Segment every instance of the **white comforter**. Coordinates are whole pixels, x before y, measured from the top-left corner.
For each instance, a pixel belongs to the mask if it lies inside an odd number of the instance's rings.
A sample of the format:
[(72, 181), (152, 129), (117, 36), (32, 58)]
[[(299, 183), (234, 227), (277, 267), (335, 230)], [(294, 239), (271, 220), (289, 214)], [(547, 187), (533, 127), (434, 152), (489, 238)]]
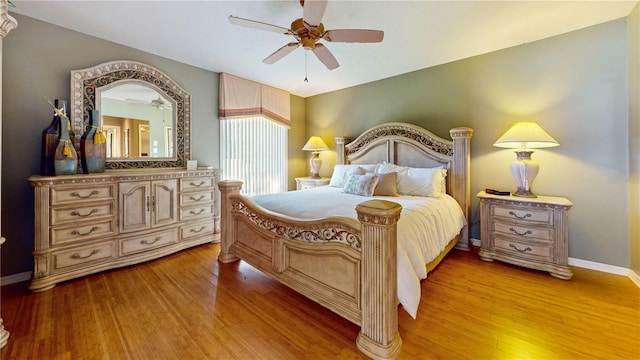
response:
[[(376, 198), (397, 202), (403, 206), (398, 226), (397, 278), (398, 290), (398, 299), (408, 313), (415, 319), (421, 295), (420, 280), (427, 277), (426, 265), (438, 255), (452, 238), (459, 233), (466, 222), (463, 212), (456, 201), (448, 195), (444, 194), (439, 198), (410, 196), (388, 197), (381, 196)], [(343, 188), (325, 186), (312, 189), (287, 192), (276, 194), (254, 196), (253, 200), (265, 208), (278, 213), (301, 219), (317, 219), (332, 216), (343, 216), (357, 219), (355, 208), (357, 204), (372, 199), (365, 197), (341, 193)]]

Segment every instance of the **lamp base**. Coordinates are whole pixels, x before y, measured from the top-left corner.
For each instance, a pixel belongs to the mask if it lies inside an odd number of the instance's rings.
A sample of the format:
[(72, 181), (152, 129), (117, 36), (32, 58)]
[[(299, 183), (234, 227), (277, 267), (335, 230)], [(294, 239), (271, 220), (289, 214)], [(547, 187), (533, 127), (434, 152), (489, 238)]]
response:
[(537, 196), (531, 192), (531, 185), (539, 171), (539, 163), (531, 158), (533, 151), (527, 150), (514, 151), (517, 155), (517, 159), (511, 163), (511, 172), (517, 184), (517, 191), (511, 195), (522, 197), (535, 198)]
[(311, 174), (311, 178), (316, 179), (320, 178), (319, 174), (319, 170), (322, 164), (322, 160), (319, 157), (319, 152), (313, 152), (310, 161)]
[(516, 192), (512, 193), (513, 196), (524, 197), (531, 198), (535, 198), (538, 196), (534, 194), (528, 189), (520, 188), (518, 188)]

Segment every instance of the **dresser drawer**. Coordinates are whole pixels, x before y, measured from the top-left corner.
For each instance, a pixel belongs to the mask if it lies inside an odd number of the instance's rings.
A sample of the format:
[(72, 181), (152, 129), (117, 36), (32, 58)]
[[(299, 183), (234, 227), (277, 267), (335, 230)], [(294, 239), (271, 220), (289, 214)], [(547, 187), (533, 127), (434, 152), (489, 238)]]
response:
[(214, 190), (206, 190), (208, 191), (190, 192), (186, 193), (182, 193), (180, 197), (180, 206), (187, 206), (198, 205), (207, 203), (211, 203), (214, 199)]
[(180, 191), (195, 191), (209, 189), (215, 189), (215, 178), (208, 176), (205, 177), (196, 177), (186, 178), (180, 179)]
[(114, 200), (116, 192), (114, 184), (103, 184), (105, 185), (77, 186), (62, 187), (62, 186), (52, 188), (50, 194), (51, 196), (50, 201), (51, 205), (67, 204), (71, 203), (76, 204), (84, 202), (92, 202), (104, 200)]
[(207, 218), (205, 217), (213, 218), (214, 211), (214, 207), (213, 203), (208, 205), (198, 206), (194, 207), (182, 208), (180, 210), (180, 220), (186, 220), (202, 218)]
[(213, 220), (209, 221), (185, 225), (180, 227), (180, 233), (181, 237), (180, 237), (182, 241), (188, 240), (192, 238), (199, 237), (205, 235), (214, 235), (214, 224)]
[(554, 221), (553, 216), (553, 210), (546, 208), (539, 208), (497, 205), (497, 204), (492, 207), (493, 215), (497, 218), (502, 218), (529, 223), (553, 225)]
[(92, 205), (88, 205), (81, 207), (51, 208), (50, 226), (67, 223), (74, 222), (90, 221), (108, 216), (114, 216), (114, 202), (110, 202), (106, 203)]
[(506, 223), (498, 221), (493, 221), (493, 231), (504, 234), (510, 236), (522, 239), (530, 239), (540, 241), (544, 241), (551, 242), (553, 239), (553, 229), (541, 227), (541, 228), (525, 226), (520, 225), (513, 223)]
[(178, 238), (176, 229), (170, 229), (170, 230), (123, 239), (120, 239), (120, 255), (127, 255), (142, 252), (172, 244), (178, 243)]
[(53, 271), (65, 270), (73, 267), (86, 266), (92, 266), (98, 263), (115, 260), (116, 256), (115, 249), (115, 241), (107, 241), (109, 242), (104, 242), (62, 251), (56, 251), (52, 253)]
[(509, 254), (514, 256), (532, 259), (548, 261), (553, 261), (553, 250), (551, 246), (547, 245), (529, 242), (521, 242), (505, 237), (499, 236), (495, 236), (494, 240), (495, 250)]
[(107, 236), (115, 234), (115, 224), (114, 219), (104, 219), (106, 220), (85, 223), (84, 225), (80, 225), (60, 227), (51, 229), (50, 239), (50, 243), (52, 246), (77, 241), (90, 240), (99, 237)]

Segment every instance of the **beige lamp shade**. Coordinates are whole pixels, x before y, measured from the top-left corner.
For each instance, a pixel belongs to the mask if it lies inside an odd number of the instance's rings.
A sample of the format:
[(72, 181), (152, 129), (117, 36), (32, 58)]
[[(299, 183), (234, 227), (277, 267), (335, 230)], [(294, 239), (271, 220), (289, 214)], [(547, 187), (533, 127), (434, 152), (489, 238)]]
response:
[(315, 152), (324, 151), (329, 149), (325, 142), (318, 136), (311, 136), (307, 142), (303, 147), (302, 150), (307, 151), (311, 151)]
[(496, 141), (493, 145), (497, 147), (508, 148), (518, 148), (527, 149), (543, 148), (559, 146), (559, 143), (544, 130), (535, 122), (519, 122), (515, 124)]
[(539, 171), (539, 163), (531, 158), (533, 151), (528, 149), (554, 147), (560, 145), (557, 141), (542, 129), (539, 125), (534, 122), (519, 122), (514, 125), (496, 141), (493, 145), (497, 147), (510, 148), (516, 148), (517, 159), (512, 162), (510, 167), (512, 175), (517, 183), (517, 191), (511, 195), (522, 197), (537, 197), (531, 190), (531, 186)]
[(325, 142), (321, 138), (317, 136), (311, 136), (307, 142), (303, 147), (302, 150), (307, 151), (311, 151), (313, 155), (310, 160), (311, 176), (313, 178), (320, 178), (319, 174), (319, 170), (322, 164), (322, 161), (319, 156), (319, 151), (324, 151), (329, 149)]

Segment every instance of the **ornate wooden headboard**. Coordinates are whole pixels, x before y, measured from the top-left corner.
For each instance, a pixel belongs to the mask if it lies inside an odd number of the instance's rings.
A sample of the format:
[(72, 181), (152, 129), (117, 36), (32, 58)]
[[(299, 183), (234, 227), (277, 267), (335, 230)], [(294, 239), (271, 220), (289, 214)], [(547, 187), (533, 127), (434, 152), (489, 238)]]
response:
[[(352, 141), (345, 137), (336, 137), (337, 164), (375, 164), (385, 162), (393, 163), (402, 166), (429, 168), (440, 166), (448, 170), (447, 177), (447, 193), (453, 197), (460, 205), (469, 224), (470, 192), (470, 140), (473, 134), (473, 129), (465, 127), (454, 128), (450, 130), (451, 140), (444, 139), (423, 128), (412, 124), (396, 122), (379, 124), (367, 130)], [(459, 246), (468, 247), (468, 225), (464, 230)]]

